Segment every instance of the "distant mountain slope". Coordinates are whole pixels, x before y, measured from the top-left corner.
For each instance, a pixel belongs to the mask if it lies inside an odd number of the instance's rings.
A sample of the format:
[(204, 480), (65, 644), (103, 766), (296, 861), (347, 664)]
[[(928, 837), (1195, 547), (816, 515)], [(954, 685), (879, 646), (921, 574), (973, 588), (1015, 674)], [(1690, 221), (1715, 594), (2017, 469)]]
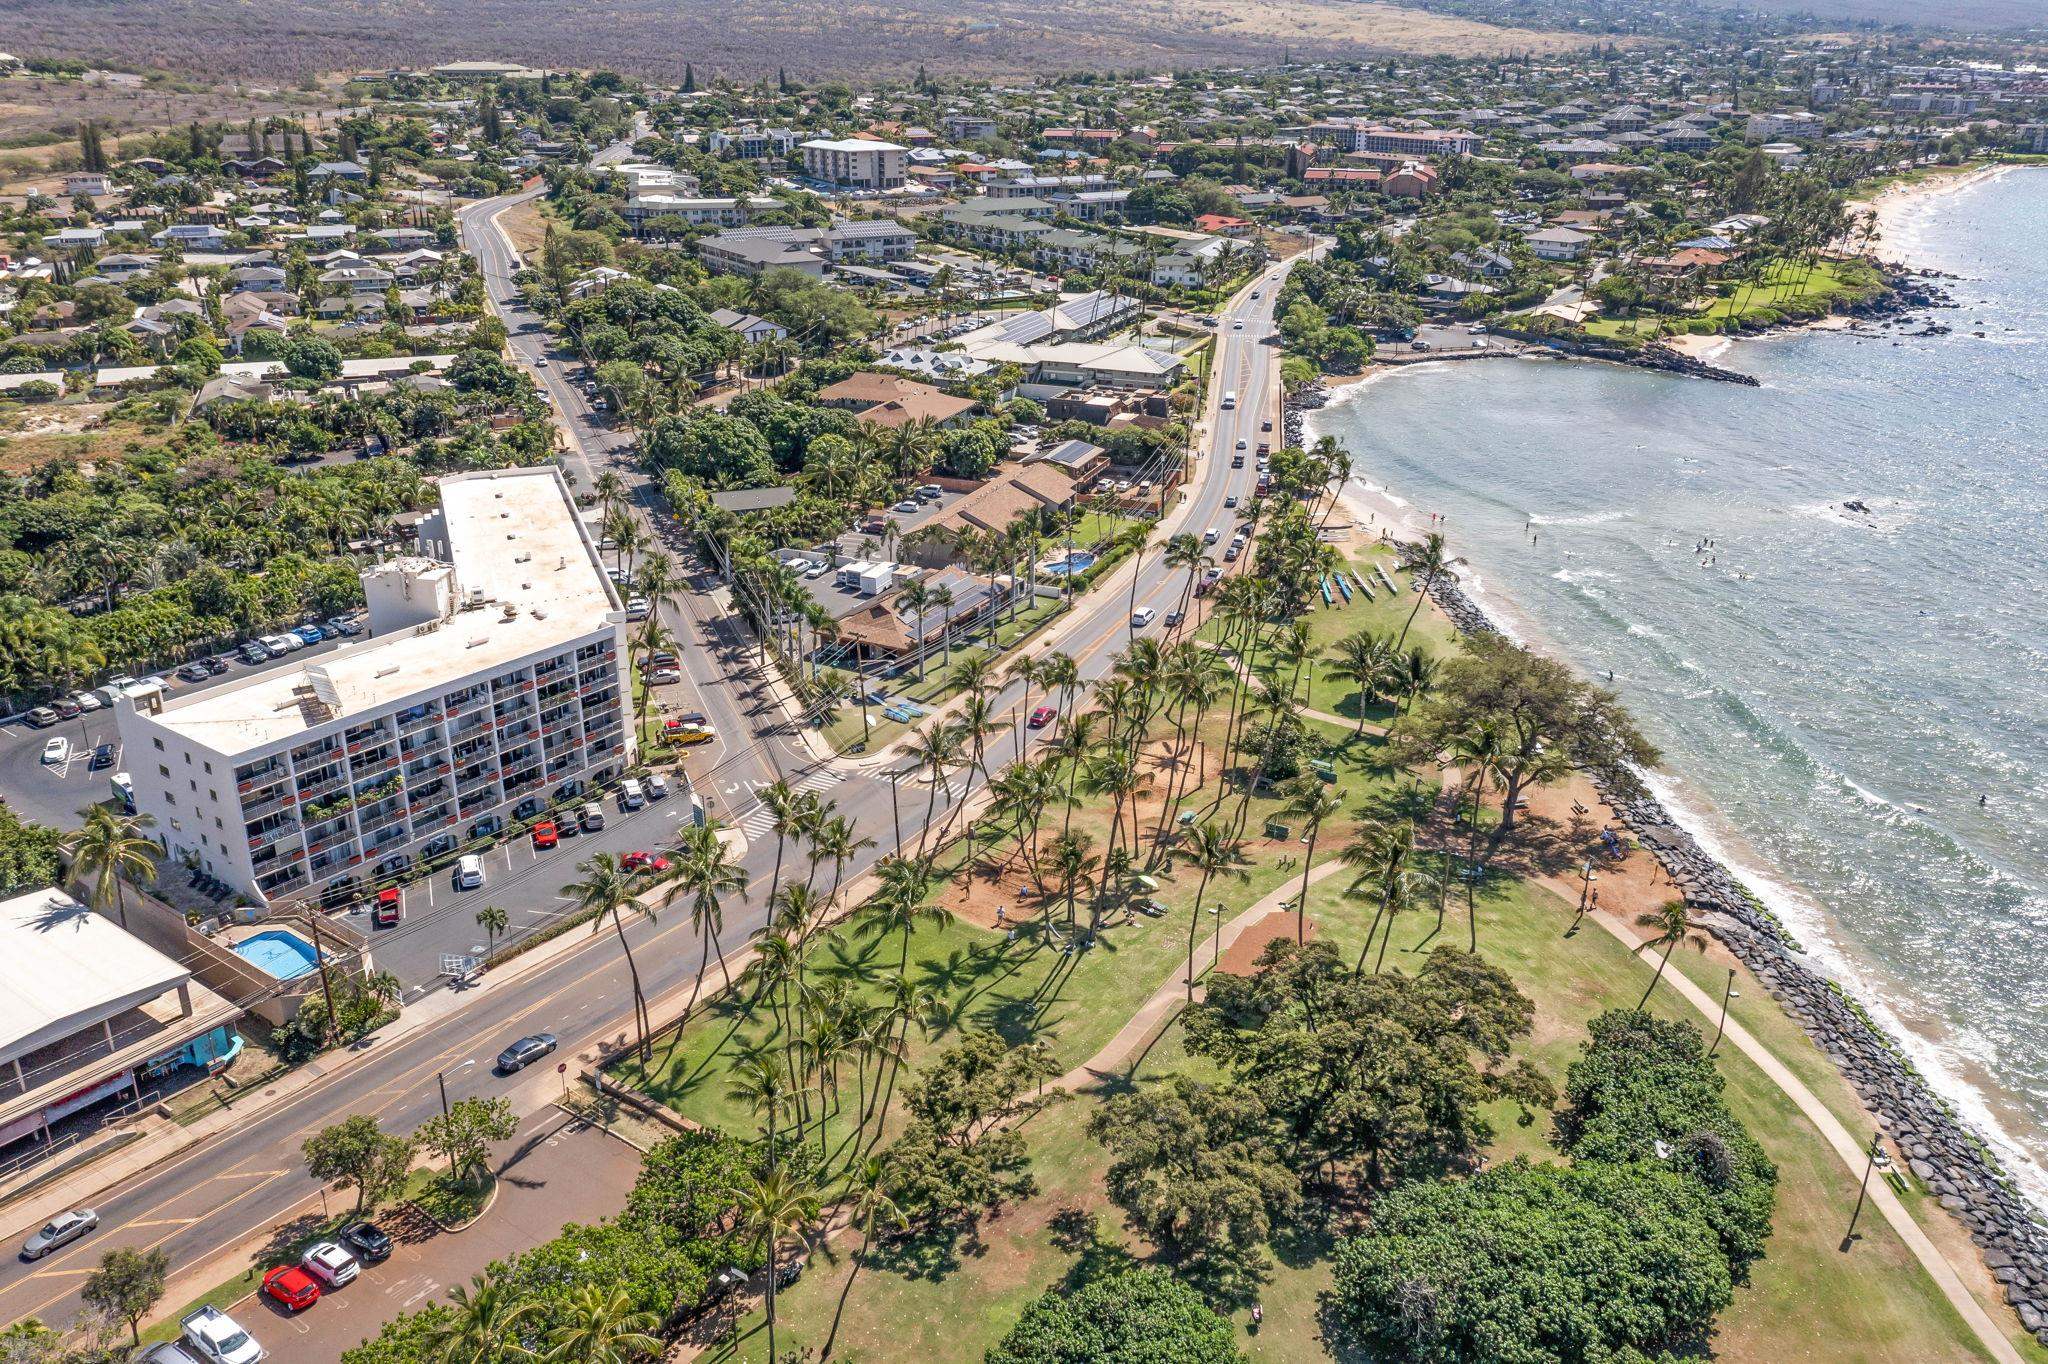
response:
[(9, 0), (0, 6), (0, 49), (164, 67), (231, 77), (276, 77), (339, 69), (423, 66), (456, 59), (489, 57), (566, 67), (607, 67), (658, 78), (678, 76), (686, 59), (700, 72), (753, 77), (784, 67), (802, 76), (903, 74), (921, 63), (933, 71), (989, 74), (1272, 61), (1290, 48), (1330, 56), (1406, 53), (1488, 54), (1557, 51), (1589, 41), (1578, 34), (1521, 30), (1367, 0), (777, 0), (280, 0)]

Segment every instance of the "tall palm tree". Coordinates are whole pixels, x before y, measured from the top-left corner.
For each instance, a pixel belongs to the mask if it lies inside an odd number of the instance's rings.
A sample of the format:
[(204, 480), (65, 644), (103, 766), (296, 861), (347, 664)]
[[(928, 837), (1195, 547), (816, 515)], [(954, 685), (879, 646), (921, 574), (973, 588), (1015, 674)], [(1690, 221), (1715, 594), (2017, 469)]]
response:
[(1402, 552), (1403, 566), (1413, 575), (1420, 575), (1421, 581), (1416, 602), (1393, 646), (1398, 651), (1405, 642), (1405, 637), (1438, 578), (1463, 560), (1449, 556), (1444, 535), (1440, 532), (1430, 532), (1422, 541), (1405, 546)]
[(727, 991), (731, 991), (731, 979), (718, 938), (723, 926), (722, 895), (745, 891), (748, 879), (744, 866), (732, 859), (726, 846), (717, 836), (720, 827), (715, 821), (687, 829), (675, 848), (676, 863), (668, 875), (674, 886), (673, 894), (690, 896), (691, 926), (700, 939), (700, 968), (693, 981), (691, 995), (681, 1020), (686, 1024), (701, 991), (712, 951), (716, 951)]
[(1362, 973), (1364, 960), (1382, 920), (1390, 915), (1395, 901), (1406, 897), (1410, 889), (1411, 861), (1414, 851), (1414, 828), (1412, 823), (1392, 824), (1362, 823), (1340, 854), (1340, 860), (1359, 872), (1350, 885), (1354, 891), (1370, 882), (1379, 888), (1379, 905), (1354, 968), (1354, 973)]
[(506, 931), (509, 925), (509, 917), (506, 910), (492, 904), (481, 909), (475, 914), (475, 922), (486, 931), (487, 945), (493, 943), (496, 937)]
[(1655, 930), (1655, 936), (1645, 940), (1640, 947), (1647, 949), (1662, 949), (1657, 968), (1637, 1007), (1638, 1012), (1644, 1009), (1661, 978), (1675, 948), (1683, 942), (1704, 953), (1708, 939), (1689, 918), (1687, 905), (1683, 899), (1675, 898), (1666, 902), (1656, 910), (1639, 914), (1636, 920), (1637, 925)]
[(473, 1276), (470, 1286), (455, 1285), (447, 1295), (453, 1313), (439, 1320), (427, 1334), (427, 1357), (435, 1364), (499, 1364), (506, 1360), (530, 1355), (520, 1343), (517, 1327), (543, 1305), (537, 1298), (517, 1298), (509, 1286), (485, 1275)]
[(544, 1358), (564, 1364), (622, 1364), (651, 1357), (663, 1349), (663, 1343), (651, 1333), (660, 1323), (656, 1313), (634, 1309), (628, 1292), (614, 1285), (584, 1284), (560, 1306), (568, 1320), (548, 1333), (551, 1348)]
[(767, 899), (772, 903), (779, 889), (785, 849), (789, 839), (798, 831), (802, 798), (791, 788), (786, 779), (778, 776), (777, 780), (760, 791), (760, 800), (772, 815), (771, 829), (776, 838), (776, 855)]
[(1368, 706), (1379, 697), (1391, 674), (1392, 644), (1381, 635), (1366, 628), (1338, 639), (1328, 652), (1323, 665), (1326, 672), (1337, 680), (1351, 683), (1358, 688), (1358, 713), (1355, 734), (1362, 734), (1366, 723)]
[(897, 593), (896, 606), (898, 613), (908, 611), (913, 618), (914, 648), (918, 663), (918, 682), (924, 682), (926, 665), (924, 637), (926, 612), (932, 603), (930, 589), (921, 582), (914, 581), (902, 587)]
[(766, 1310), (769, 1360), (778, 1358), (775, 1342), (779, 1266), (778, 1255), (780, 1242), (785, 1236), (802, 1234), (818, 1217), (820, 1201), (817, 1193), (807, 1180), (784, 1166), (776, 1166), (730, 1190), (736, 1198), (740, 1217), (757, 1245), (764, 1247), (767, 1261)]
[(1192, 988), (1195, 972), (1194, 954), (1205, 893), (1212, 877), (1223, 876), (1242, 881), (1250, 879), (1242, 842), (1217, 825), (1205, 822), (1188, 830), (1169, 852), (1169, 857), (1200, 872), (1197, 893), (1191, 906), (1186, 981), (1188, 1001), (1192, 1003)]
[(914, 770), (923, 770), (929, 781), (927, 812), (918, 838), (917, 858), (923, 861), (935, 814), (937, 799), (942, 786), (949, 802), (953, 799), (949, 773), (960, 765), (964, 744), (961, 732), (949, 723), (934, 723), (913, 737), (906, 754), (912, 761)]
[(886, 1157), (870, 1155), (863, 1158), (849, 1176), (849, 1190), (852, 1202), (849, 1214), (852, 1221), (861, 1227), (862, 1241), (852, 1258), (852, 1267), (837, 1301), (831, 1327), (819, 1355), (821, 1361), (830, 1359), (846, 1302), (854, 1282), (864, 1266), (866, 1254), (873, 1242), (877, 1221), (884, 1222), (898, 1230), (908, 1228), (908, 1219), (889, 1193), (888, 1185), (893, 1172)]
[(623, 867), (616, 853), (596, 853), (577, 864), (584, 877), (563, 887), (563, 894), (572, 899), (578, 912), (593, 912), (593, 932), (602, 932), (608, 921), (618, 938), (628, 969), (633, 998), (639, 1053), (643, 1062), (649, 1054), (650, 1020), (636, 964), (624, 927), (624, 913), (631, 909), (652, 918), (652, 912), (637, 898), (634, 875)]
[(1304, 941), (1306, 899), (1311, 869), (1321, 826), (1329, 816), (1341, 810), (1342, 803), (1335, 791), (1313, 775), (1302, 778), (1282, 809), (1287, 815), (1305, 820), (1307, 824), (1307, 847), (1302, 861), (1303, 873), (1301, 887), (1297, 897), (1297, 945)]
[(91, 908), (104, 915), (111, 906), (121, 927), (127, 928), (123, 882), (128, 876), (149, 884), (155, 882), (157, 845), (140, 831), (154, 825), (153, 816), (117, 814), (106, 804), (94, 804), (81, 811), (85, 823), (60, 842), (60, 850), (70, 861), (65, 884), (75, 889), (90, 881), (92, 886), (88, 902)]
[(1091, 886), (1103, 860), (1092, 854), (1093, 837), (1087, 833), (1067, 831), (1054, 838), (1047, 854), (1059, 892), (1067, 907), (1068, 932), (1071, 936), (1075, 928), (1077, 898), (1082, 887)]

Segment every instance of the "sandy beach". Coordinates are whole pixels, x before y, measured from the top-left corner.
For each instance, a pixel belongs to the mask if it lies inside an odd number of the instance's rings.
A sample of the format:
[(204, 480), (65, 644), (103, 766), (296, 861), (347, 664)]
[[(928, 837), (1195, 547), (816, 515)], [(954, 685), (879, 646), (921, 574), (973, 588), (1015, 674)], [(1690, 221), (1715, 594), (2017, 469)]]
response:
[(1916, 181), (1888, 186), (1872, 198), (1848, 201), (1850, 211), (1872, 211), (1877, 215), (1878, 234), (1873, 253), (1880, 261), (1909, 268), (1916, 264), (1888, 249), (1891, 242), (1910, 238), (1908, 224), (1914, 213), (1928, 201), (1980, 185), (2010, 172), (2014, 166), (1990, 165), (1935, 171)]

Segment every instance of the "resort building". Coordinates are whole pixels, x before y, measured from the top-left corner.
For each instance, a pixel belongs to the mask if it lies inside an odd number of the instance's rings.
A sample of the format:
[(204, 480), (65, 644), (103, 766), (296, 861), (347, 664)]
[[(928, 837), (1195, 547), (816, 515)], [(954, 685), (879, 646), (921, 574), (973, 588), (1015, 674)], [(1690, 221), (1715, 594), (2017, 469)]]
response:
[(847, 139), (816, 139), (800, 144), (806, 171), (811, 178), (842, 189), (867, 190), (887, 190), (900, 188), (904, 184), (907, 149), (899, 144), (851, 137)]
[(175, 700), (148, 714), (127, 701), (116, 710), (138, 810), (150, 816), (165, 854), (194, 863), (262, 904), (367, 880), (413, 858), (437, 857), (588, 785), (616, 777), (632, 758), (623, 662), (626, 615), (560, 475), (552, 469), (508, 469), (451, 476), (440, 481), (441, 506), (420, 524), (420, 554), (364, 570), (372, 637), (319, 657)]
[(212, 1070), (230, 1063), (243, 1044), (233, 1025), (242, 1010), (195, 979), (185, 966), (58, 890), (41, 890), (0, 901), (0, 1149), (31, 1139), (49, 1142), (52, 1124), (97, 1105), (139, 1099), (152, 1091), (151, 1081), (186, 1065)]

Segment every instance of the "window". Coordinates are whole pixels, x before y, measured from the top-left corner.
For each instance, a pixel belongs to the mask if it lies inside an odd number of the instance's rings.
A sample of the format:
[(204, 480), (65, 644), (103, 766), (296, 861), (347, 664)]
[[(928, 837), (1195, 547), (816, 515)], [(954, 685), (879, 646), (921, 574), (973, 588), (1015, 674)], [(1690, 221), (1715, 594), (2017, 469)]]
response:
[(169, 774), (167, 766), (159, 763), (159, 770), (160, 774), (163, 778), (168, 779)]
[(154, 737), (153, 742), (155, 749), (159, 751), (164, 751), (164, 746), (163, 740), (159, 737)]
[(203, 764), (204, 771), (210, 775), (213, 770), (210, 761), (205, 761)]

